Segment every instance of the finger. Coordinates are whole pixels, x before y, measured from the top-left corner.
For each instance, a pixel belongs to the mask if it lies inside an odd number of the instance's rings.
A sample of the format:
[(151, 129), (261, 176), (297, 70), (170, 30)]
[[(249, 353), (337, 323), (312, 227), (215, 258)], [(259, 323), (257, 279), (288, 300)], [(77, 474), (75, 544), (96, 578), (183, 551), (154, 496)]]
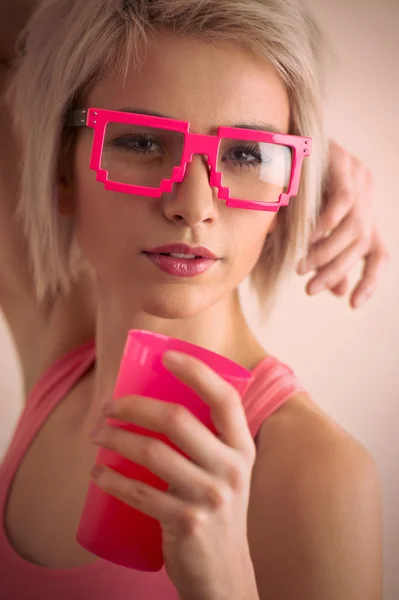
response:
[(354, 220), (349, 214), (330, 235), (312, 246), (308, 256), (300, 262), (297, 271), (300, 274), (305, 274), (310, 271), (317, 270), (331, 262), (334, 258), (341, 254), (348, 246), (360, 236), (356, 231)]
[(358, 262), (364, 254), (364, 248), (362, 243), (355, 241), (337, 257), (327, 265), (320, 269), (315, 277), (309, 281), (307, 288), (307, 292), (310, 296), (316, 294), (326, 289), (332, 289), (336, 287), (349, 272)]
[(101, 489), (130, 506), (163, 523), (170, 523), (179, 520), (184, 515), (187, 510), (187, 505), (185, 501), (177, 497), (157, 489), (141, 481), (128, 478), (111, 468), (104, 465), (100, 465), (101, 473), (97, 475), (97, 464), (93, 469), (92, 474), (93, 480)]
[(381, 271), (389, 259), (388, 254), (384, 246), (382, 247), (371, 251), (365, 258), (365, 262), (361, 278), (351, 295), (351, 306), (354, 308), (358, 308), (366, 302), (374, 293), (378, 283), (378, 279)]
[(348, 292), (350, 287), (350, 284), (349, 277), (344, 277), (344, 279), (336, 286), (330, 290), (333, 294), (339, 297), (345, 296)]
[(159, 477), (165, 482), (171, 485), (182, 498), (189, 501), (205, 503), (212, 506), (217, 506), (220, 501), (220, 493), (215, 484), (215, 478), (160, 440), (152, 437), (134, 433), (119, 427), (107, 427), (103, 428), (92, 441), (96, 444), (114, 451), (121, 456), (146, 468)]
[(354, 199), (349, 190), (342, 189), (330, 196), (323, 211), (319, 216), (315, 229), (310, 238), (310, 242), (313, 244), (321, 240), (336, 228), (339, 224), (349, 213), (354, 203)]
[(239, 394), (232, 386), (201, 360), (185, 354), (168, 352), (163, 356), (164, 365), (184, 383), (195, 391), (198, 395), (211, 409), (212, 420), (216, 428), (221, 435), (224, 442), (232, 448), (244, 453), (249, 453), (250, 457), (254, 452), (254, 443), (248, 425), (246, 417)]
[(351, 166), (350, 157), (335, 144), (330, 145), (330, 154), (328, 178), (326, 183), (325, 194), (323, 201), (324, 206), (318, 219), (315, 230), (311, 238), (312, 243), (319, 241), (331, 231), (335, 229), (351, 209), (355, 201), (355, 196), (351, 188)]
[(179, 449), (187, 456), (191, 458), (195, 463), (209, 472), (224, 476), (226, 467), (224, 459), (228, 453), (229, 448), (224, 444), (196, 417), (183, 405), (140, 396), (113, 399), (108, 415), (115, 419), (134, 424), (149, 430), (163, 434)]

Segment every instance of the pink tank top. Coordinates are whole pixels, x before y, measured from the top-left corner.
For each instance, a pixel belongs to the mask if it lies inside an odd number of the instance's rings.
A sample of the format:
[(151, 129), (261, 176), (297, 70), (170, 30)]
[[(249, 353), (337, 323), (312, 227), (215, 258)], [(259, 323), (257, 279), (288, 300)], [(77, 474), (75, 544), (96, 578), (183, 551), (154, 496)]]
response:
[[(62, 400), (75, 383), (85, 374), (95, 361), (95, 342), (87, 342), (58, 360), (45, 372), (30, 394), (19, 420), (0, 470), (0, 599), (8, 600), (179, 600), (179, 596), (164, 568), (159, 573), (146, 573), (128, 569), (100, 559), (81, 567), (65, 569), (50, 569), (33, 564), (19, 556), (9, 542), (4, 529), (4, 516), (7, 497), (14, 476), (30, 445), (50, 414)], [(257, 365), (253, 371), (254, 379), (243, 400), (248, 424), (254, 439), (263, 421), (293, 394), (304, 390), (290, 368), (273, 357), (268, 357)]]

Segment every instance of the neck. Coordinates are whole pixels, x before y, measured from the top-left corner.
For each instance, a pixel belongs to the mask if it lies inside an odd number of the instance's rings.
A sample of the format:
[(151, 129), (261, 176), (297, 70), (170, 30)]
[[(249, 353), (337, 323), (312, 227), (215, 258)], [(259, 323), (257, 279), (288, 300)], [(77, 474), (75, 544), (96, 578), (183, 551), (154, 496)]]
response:
[(140, 309), (116, 305), (115, 300), (105, 296), (99, 292), (96, 331), (96, 365), (92, 406), (95, 413), (104, 400), (112, 396), (128, 331), (132, 329), (142, 329), (174, 337), (195, 344), (222, 355), (249, 369), (253, 368), (263, 357), (265, 353), (251, 333), (243, 315), (237, 290), (233, 294), (221, 300), (200, 314), (192, 317), (177, 319), (168, 319), (155, 317)]

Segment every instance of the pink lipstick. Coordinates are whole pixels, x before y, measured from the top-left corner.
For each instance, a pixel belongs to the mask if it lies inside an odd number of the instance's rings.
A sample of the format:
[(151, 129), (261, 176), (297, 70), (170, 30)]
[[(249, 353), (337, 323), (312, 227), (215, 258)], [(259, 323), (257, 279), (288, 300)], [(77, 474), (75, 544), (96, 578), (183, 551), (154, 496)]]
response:
[(194, 277), (202, 274), (206, 272), (220, 259), (208, 249), (204, 247), (191, 247), (185, 244), (170, 244), (143, 251), (143, 253), (162, 271), (175, 276), (184, 277)]

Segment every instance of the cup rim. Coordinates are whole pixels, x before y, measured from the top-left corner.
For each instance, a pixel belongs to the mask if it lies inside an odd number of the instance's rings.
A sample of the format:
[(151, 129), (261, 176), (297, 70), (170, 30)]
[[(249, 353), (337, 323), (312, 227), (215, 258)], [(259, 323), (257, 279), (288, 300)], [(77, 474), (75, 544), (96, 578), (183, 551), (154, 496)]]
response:
[[(233, 380), (245, 380), (249, 381), (254, 379), (253, 373), (241, 365), (230, 359), (222, 355), (198, 345), (170, 336), (156, 332), (148, 331), (150, 330), (132, 329), (128, 331), (128, 337), (127, 342), (132, 338), (137, 335), (143, 338), (156, 338), (166, 344), (171, 343), (178, 342), (178, 344), (182, 346), (182, 349), (175, 349), (184, 353), (186, 348), (188, 350), (192, 348), (198, 349), (209, 356), (215, 356), (224, 363), (225, 363), (226, 367), (233, 367), (240, 372), (237, 374), (232, 374), (228, 373), (229, 378)], [(168, 348), (166, 347), (164, 351), (173, 350), (173, 348)], [(195, 356), (195, 358), (199, 358), (200, 361), (202, 359)]]

